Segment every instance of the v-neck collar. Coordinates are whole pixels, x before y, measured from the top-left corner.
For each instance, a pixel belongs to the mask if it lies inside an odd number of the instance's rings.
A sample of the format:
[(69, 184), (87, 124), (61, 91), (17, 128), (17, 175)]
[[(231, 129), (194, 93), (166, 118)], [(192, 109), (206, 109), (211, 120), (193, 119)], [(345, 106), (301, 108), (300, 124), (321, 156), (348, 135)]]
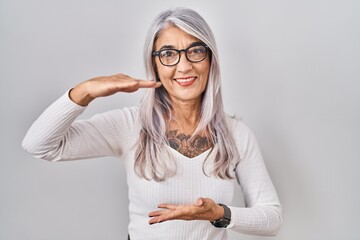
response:
[(186, 159), (190, 161), (194, 161), (198, 159), (202, 159), (207, 157), (211, 152), (214, 147), (210, 148), (207, 150), (196, 156), (192, 158), (188, 157), (184, 155), (178, 151), (174, 149), (168, 145), (165, 146), (169, 148), (170, 148), (171, 151), (174, 152), (174, 153), (182, 158)]

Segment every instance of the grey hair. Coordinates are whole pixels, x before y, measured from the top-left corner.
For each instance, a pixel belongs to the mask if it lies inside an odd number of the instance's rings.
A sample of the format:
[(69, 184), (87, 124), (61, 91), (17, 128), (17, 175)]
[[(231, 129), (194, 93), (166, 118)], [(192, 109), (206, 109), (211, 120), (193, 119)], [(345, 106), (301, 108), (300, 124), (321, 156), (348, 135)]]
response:
[[(233, 178), (232, 169), (240, 160), (239, 154), (232, 134), (229, 130), (224, 109), (221, 95), (220, 70), (218, 59), (218, 54), (214, 37), (210, 28), (206, 22), (198, 13), (193, 10), (185, 8), (173, 8), (162, 12), (156, 17), (151, 26), (146, 39), (144, 47), (144, 61), (147, 78), (155, 81), (159, 81), (156, 71), (155, 65), (152, 54), (155, 43), (161, 31), (169, 26), (175, 26), (189, 34), (197, 38), (208, 46), (211, 53), (209, 77), (206, 88), (203, 94), (199, 123), (192, 136), (204, 130), (208, 131), (213, 145), (212, 154), (215, 154), (215, 159), (212, 163), (210, 174), (225, 179), (229, 179)], [(171, 155), (166, 136), (166, 123), (165, 116), (171, 116), (171, 103), (166, 91), (163, 87), (153, 89), (147, 89), (140, 105), (140, 120), (142, 128), (140, 132), (135, 158), (135, 172), (140, 176), (148, 180), (162, 181), (176, 174), (176, 163)], [(205, 171), (205, 161), (203, 165), (203, 172), (208, 175)]]

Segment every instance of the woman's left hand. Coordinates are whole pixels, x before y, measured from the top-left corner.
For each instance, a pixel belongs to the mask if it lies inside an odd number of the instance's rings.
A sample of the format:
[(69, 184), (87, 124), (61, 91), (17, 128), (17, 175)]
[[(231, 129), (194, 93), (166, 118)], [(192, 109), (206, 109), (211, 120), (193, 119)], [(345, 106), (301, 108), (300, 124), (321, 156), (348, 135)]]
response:
[(159, 204), (158, 207), (164, 209), (162, 210), (154, 211), (149, 213), (150, 220), (149, 223), (150, 224), (158, 223), (170, 220), (206, 220), (211, 221), (216, 220), (223, 217), (224, 213), (224, 209), (216, 203), (211, 199), (207, 198), (198, 198), (193, 204), (185, 205), (163, 204)]

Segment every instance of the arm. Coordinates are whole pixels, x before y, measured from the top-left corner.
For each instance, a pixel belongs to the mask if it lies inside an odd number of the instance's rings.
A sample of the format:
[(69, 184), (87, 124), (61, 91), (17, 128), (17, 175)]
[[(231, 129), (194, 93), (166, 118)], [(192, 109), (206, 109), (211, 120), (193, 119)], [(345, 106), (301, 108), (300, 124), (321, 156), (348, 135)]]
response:
[(241, 147), (241, 160), (236, 168), (236, 177), (241, 186), (244, 196), (245, 208), (230, 207), (232, 214), (232, 219), (229, 228), (242, 233), (257, 235), (276, 235), (282, 223), (282, 209), (275, 189), (268, 173), (255, 137), (251, 131), (246, 126), (239, 122), (240, 126), (241, 138), (236, 139)]
[[(77, 117), (85, 110), (87, 105), (97, 97), (108, 96), (118, 92), (132, 92), (144, 87), (159, 87), (158, 83), (149, 81), (137, 80), (125, 75), (119, 74), (113, 76), (96, 78), (83, 82), (70, 91), (70, 93), (63, 96), (46, 109), (43, 113), (33, 124), (27, 133), (23, 141), (22, 145), (24, 149), (36, 157), (54, 161), (62, 159), (76, 159), (118, 154), (115, 143), (108, 136), (115, 133), (111, 129), (116, 124), (111, 124), (112, 117), (107, 114), (98, 115), (87, 121), (80, 121), (74, 122)], [(122, 115), (116, 117), (121, 120)]]
[[(235, 175), (243, 190), (246, 207), (235, 207), (229, 206), (231, 213), (231, 221), (227, 229), (231, 229), (241, 233), (255, 235), (275, 235), (278, 231), (282, 221), (281, 210), (281, 206), (274, 187), (268, 174), (255, 138), (251, 131), (243, 124), (239, 122), (239, 125), (232, 131), (237, 133), (236, 140), (241, 157), (241, 161), (237, 165), (235, 171)], [(157, 210), (149, 213), (150, 218), (149, 223), (152, 224), (176, 219), (189, 220), (203, 220), (212, 221), (224, 217), (224, 210), (214, 200), (207, 198), (199, 198), (192, 204), (183, 205), (165, 204), (157, 205), (163, 210)]]

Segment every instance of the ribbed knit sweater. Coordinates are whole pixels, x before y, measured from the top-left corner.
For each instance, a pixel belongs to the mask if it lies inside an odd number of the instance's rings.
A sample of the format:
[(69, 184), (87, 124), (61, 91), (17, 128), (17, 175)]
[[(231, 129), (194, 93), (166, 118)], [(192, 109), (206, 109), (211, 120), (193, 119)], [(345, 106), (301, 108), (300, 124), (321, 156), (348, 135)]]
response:
[[(194, 158), (188, 158), (167, 145), (177, 164), (176, 175), (161, 182), (149, 181), (142, 178), (135, 174), (134, 167), (134, 158), (135, 148), (133, 147), (137, 140), (141, 127), (138, 123), (139, 107), (133, 107), (114, 110), (96, 115), (87, 120), (75, 120), (87, 108), (78, 105), (71, 101), (66, 93), (46, 109), (34, 123), (28, 131), (23, 141), (23, 148), (35, 157), (53, 161), (73, 160), (106, 156), (113, 156), (122, 160), (126, 168), (129, 199), (130, 222), (128, 228), (132, 240), (143, 239), (170, 240), (197, 240), (201, 239), (222, 240), (227, 239), (227, 231), (231, 229), (240, 233), (258, 235), (273, 235), (277, 233), (282, 222), (281, 207), (277, 194), (268, 173), (255, 138), (250, 129), (241, 121), (228, 117), (228, 123), (230, 130), (234, 135), (241, 160), (235, 167), (234, 172), (236, 179), (226, 180), (217, 177), (207, 176), (203, 173), (203, 163), (206, 157), (210, 160), (214, 157), (210, 149)], [(158, 203), (183, 204), (190, 204), (200, 197), (212, 198), (215, 202), (223, 203), (229, 206), (232, 216), (231, 223), (226, 229), (216, 228), (208, 221), (200, 220), (190, 221), (176, 220), (168, 221), (158, 224), (149, 225), (148, 213), (157, 209)], [(231, 207), (235, 184), (240, 184), (243, 192), (245, 207)]]

